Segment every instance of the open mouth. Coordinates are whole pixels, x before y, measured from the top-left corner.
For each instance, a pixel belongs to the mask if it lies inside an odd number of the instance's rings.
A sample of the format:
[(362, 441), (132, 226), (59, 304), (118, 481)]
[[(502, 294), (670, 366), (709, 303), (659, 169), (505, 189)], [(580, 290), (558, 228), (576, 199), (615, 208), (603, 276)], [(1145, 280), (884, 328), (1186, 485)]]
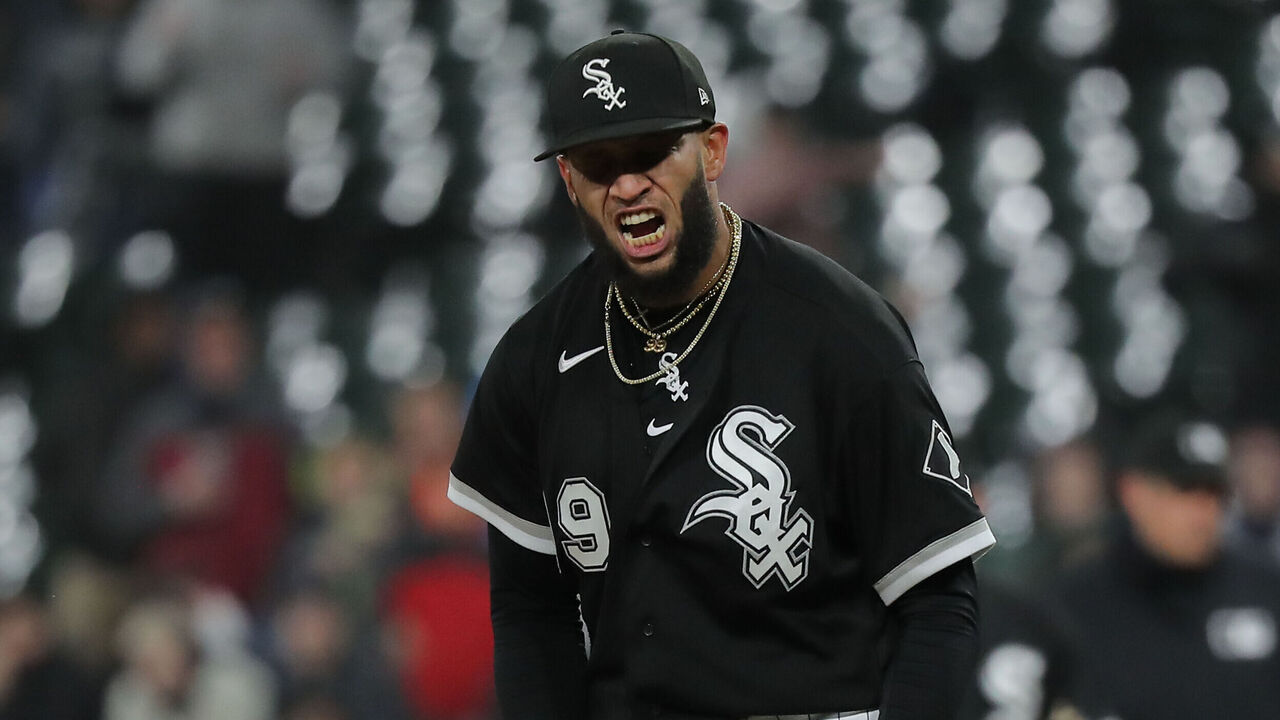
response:
[(639, 248), (655, 244), (661, 241), (665, 233), (665, 221), (661, 214), (651, 210), (622, 214), (619, 219), (619, 231), (624, 241), (632, 248)]

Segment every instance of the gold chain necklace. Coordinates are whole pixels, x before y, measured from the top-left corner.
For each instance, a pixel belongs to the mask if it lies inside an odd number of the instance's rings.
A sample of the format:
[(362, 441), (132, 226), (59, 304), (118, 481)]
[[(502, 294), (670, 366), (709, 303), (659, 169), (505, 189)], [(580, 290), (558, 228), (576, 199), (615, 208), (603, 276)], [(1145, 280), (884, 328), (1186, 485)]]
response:
[(607, 352), (614, 374), (623, 382), (629, 385), (643, 384), (671, 374), (675, 367), (690, 354), (708, 328), (726, 294), (739, 258), (741, 244), (742, 226), (740, 217), (724, 203), (719, 204), (730, 225), (732, 233), (732, 243), (730, 255), (720, 291), (716, 295), (716, 300), (702, 326), (683, 352), (657, 371), (645, 377), (636, 379), (628, 378), (620, 370), (613, 348), (609, 317), (611, 304), (616, 293), (621, 298), (614, 282), (610, 282), (606, 295), (604, 307), (604, 326)]
[(662, 331), (642, 325), (631, 313), (627, 307), (626, 301), (620, 292), (616, 292), (618, 305), (623, 315), (630, 323), (636, 329), (648, 338), (644, 347), (645, 352), (663, 353), (667, 346), (667, 338), (681, 329), (692, 320), (719, 290), (723, 287), (717, 282), (715, 288), (710, 292), (703, 291), (697, 298), (689, 303), (693, 310), (686, 312), (682, 310), (681, 314), (663, 324), (676, 322)]
[[(673, 333), (693, 318), (706, 304), (712, 295), (719, 291), (729, 259), (728, 253), (722, 264), (694, 298), (687, 303), (685, 307), (668, 319), (655, 325), (650, 325), (644, 310), (634, 298), (628, 299), (635, 306), (634, 317), (627, 305), (627, 299), (618, 294), (620, 308), (627, 319), (638, 330), (655, 341), (661, 338), (661, 347), (650, 351), (660, 352), (665, 349), (665, 338)], [(646, 343), (645, 350), (650, 350), (650, 346), (656, 342)], [(664, 332), (663, 330), (674, 323), (679, 323)]]

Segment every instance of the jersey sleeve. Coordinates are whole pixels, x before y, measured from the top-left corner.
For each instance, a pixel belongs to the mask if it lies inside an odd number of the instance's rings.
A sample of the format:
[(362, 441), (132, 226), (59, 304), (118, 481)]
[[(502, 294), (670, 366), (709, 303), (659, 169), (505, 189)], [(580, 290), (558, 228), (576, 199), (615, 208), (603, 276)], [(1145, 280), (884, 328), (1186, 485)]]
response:
[(506, 335), (493, 352), (479, 382), (451, 470), (448, 496), (451, 501), (485, 520), (517, 544), (536, 552), (554, 556), (555, 546), (535, 468), (536, 445), (532, 383), (526, 378), (530, 364), (517, 349), (530, 347), (528, 343), (521, 343), (513, 330)]
[(854, 409), (847, 446), (847, 490), (854, 533), (875, 589), (887, 606), (921, 581), (965, 558), (977, 558), (996, 542), (972, 496), (969, 482), (942, 412), (928, 384), (922, 364), (911, 360), (885, 376)]

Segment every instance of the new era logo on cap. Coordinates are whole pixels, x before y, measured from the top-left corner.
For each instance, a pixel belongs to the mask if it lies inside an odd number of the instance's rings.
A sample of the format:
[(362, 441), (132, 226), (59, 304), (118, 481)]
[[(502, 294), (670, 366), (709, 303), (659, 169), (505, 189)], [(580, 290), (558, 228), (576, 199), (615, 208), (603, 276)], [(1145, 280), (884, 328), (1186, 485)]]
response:
[(575, 146), (602, 140), (679, 129), (692, 129), (715, 122), (715, 100), (700, 63), (687, 48), (669, 39), (650, 34), (616, 31), (611, 35), (584, 46), (567, 57), (552, 73), (547, 90), (547, 104), (552, 140), (549, 148), (534, 159), (541, 160)]

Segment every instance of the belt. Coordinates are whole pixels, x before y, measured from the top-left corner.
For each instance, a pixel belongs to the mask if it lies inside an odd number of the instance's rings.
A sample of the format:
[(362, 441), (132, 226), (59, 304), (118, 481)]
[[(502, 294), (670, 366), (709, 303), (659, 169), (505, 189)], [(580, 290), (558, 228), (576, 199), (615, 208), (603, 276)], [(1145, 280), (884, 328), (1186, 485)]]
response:
[(879, 720), (879, 710), (860, 710), (853, 712), (825, 712), (819, 715), (810, 714), (806, 715), (754, 715), (745, 720)]

